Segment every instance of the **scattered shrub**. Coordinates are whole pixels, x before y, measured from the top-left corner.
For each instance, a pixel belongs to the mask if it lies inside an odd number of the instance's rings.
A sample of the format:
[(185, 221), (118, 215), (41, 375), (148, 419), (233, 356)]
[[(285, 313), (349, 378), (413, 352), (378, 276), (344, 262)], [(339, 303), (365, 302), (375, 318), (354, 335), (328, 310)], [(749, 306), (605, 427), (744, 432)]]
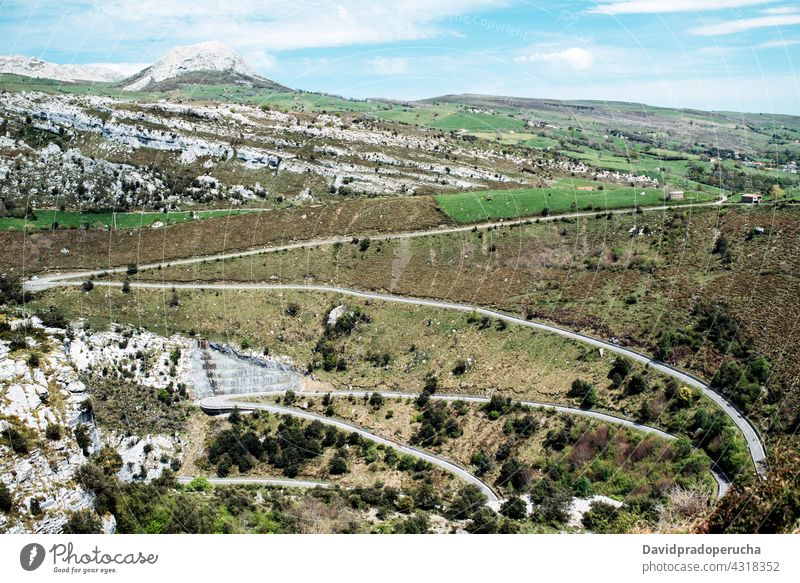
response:
[(63, 529), (63, 534), (99, 534), (103, 532), (101, 522), (98, 516), (93, 510), (87, 509), (83, 509), (72, 513), (69, 518)]
[(59, 424), (55, 423), (48, 423), (45, 431), (45, 435), (47, 439), (55, 441), (60, 440), (62, 436), (62, 428)]
[(11, 493), (8, 487), (4, 482), (0, 482), (0, 511), (6, 512), (6, 513), (10, 512), (13, 507), (13, 498)]

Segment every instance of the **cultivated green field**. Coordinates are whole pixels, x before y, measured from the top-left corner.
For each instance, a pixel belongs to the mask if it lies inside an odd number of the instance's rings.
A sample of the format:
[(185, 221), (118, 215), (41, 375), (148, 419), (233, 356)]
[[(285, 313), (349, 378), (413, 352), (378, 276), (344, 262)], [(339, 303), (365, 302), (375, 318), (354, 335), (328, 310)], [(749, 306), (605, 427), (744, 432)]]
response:
[(162, 93), (152, 93), (124, 91), (110, 83), (101, 82), (87, 83), (80, 82), (74, 83), (62, 82), (54, 80), (26, 77), (10, 74), (0, 74), (0, 90), (12, 92), (27, 91), (37, 91), (50, 94), (63, 93), (81, 95), (101, 95), (121, 99), (126, 99), (144, 101), (153, 101), (166, 96)]
[[(657, 189), (646, 189), (605, 185), (604, 190), (580, 191), (575, 188), (547, 188), (480, 191), (440, 195), (435, 197), (440, 207), (450, 218), (459, 223), (467, 223), (490, 219), (515, 218), (542, 214), (546, 208), (551, 213), (588, 210), (601, 211), (608, 209), (642, 206), (655, 206), (665, 204), (682, 204), (679, 202), (665, 203), (663, 190)], [(716, 197), (705, 193), (691, 192), (686, 195), (685, 203), (713, 201)]]
[(521, 130), (525, 128), (525, 120), (513, 118), (507, 115), (482, 112), (471, 112), (465, 109), (459, 109), (452, 106), (432, 107), (408, 108), (396, 107), (392, 110), (375, 112), (375, 116), (384, 119), (444, 130), (461, 130), (477, 132), (490, 132), (498, 130)]

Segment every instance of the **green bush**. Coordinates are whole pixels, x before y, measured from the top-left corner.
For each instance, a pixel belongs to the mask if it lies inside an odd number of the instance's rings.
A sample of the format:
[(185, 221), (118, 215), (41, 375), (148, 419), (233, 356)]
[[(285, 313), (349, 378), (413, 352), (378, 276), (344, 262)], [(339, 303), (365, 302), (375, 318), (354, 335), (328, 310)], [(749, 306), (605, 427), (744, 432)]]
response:
[(84, 509), (72, 513), (69, 518), (63, 529), (63, 534), (99, 534), (103, 532), (101, 521), (95, 512), (89, 509)]
[(468, 368), (468, 364), (466, 360), (460, 358), (456, 363), (452, 370), (452, 375), (459, 376), (465, 374)]
[(39, 368), (40, 364), (40, 355), (36, 352), (34, 352), (29, 355), (27, 362), (28, 366), (32, 368)]
[(420, 421), (420, 427), (411, 438), (411, 442), (415, 444), (420, 444), (427, 447), (440, 445), (444, 442), (446, 438), (457, 438), (463, 434), (463, 430), (456, 416), (452, 414), (450, 409), (445, 402), (429, 403), (423, 409)]
[(438, 492), (431, 484), (424, 483), (412, 491), (411, 495), (416, 507), (425, 510), (432, 510), (438, 507), (441, 502)]
[(584, 409), (589, 409), (593, 408), (597, 404), (598, 398), (594, 386), (592, 386), (586, 394), (580, 405)]
[(569, 395), (580, 399), (580, 407), (588, 409), (594, 407), (597, 401), (597, 395), (594, 385), (580, 379), (575, 379), (572, 383)]
[(49, 423), (46, 428), (45, 433), (46, 438), (50, 440), (56, 441), (61, 439), (62, 435), (62, 428), (59, 424), (55, 423)]
[(500, 511), (501, 514), (509, 518), (516, 520), (522, 520), (526, 518), (527, 514), (527, 507), (525, 501), (516, 496), (512, 496), (502, 504)]
[(29, 429), (24, 426), (11, 425), (3, 432), (2, 436), (15, 453), (22, 455), (29, 454), (32, 437)]
[(37, 316), (45, 327), (66, 329), (68, 326), (68, 322), (65, 315), (61, 309), (50, 305), (48, 309), (37, 312)]
[(228, 456), (232, 464), (237, 465), (240, 472), (244, 473), (251, 469), (255, 460), (262, 459), (264, 452), (262, 444), (254, 432), (250, 431), (242, 432), (236, 429), (226, 429), (219, 433), (210, 444), (208, 452), (208, 459), (211, 464), (218, 464), (224, 454)]
[(4, 512), (10, 512), (13, 506), (13, 498), (11, 493), (8, 487), (4, 482), (0, 482), (0, 510)]
[(446, 511), (446, 516), (452, 520), (463, 520), (485, 505), (487, 501), (486, 495), (475, 485), (470, 484), (462, 487), (448, 507)]
[(527, 486), (531, 479), (529, 468), (519, 461), (515, 459), (510, 459), (501, 466), (498, 483), (503, 486), (511, 486), (518, 491), (522, 490)]
[(414, 515), (395, 524), (393, 531), (396, 534), (422, 534), (427, 533), (430, 527), (430, 522), (427, 514), (420, 512), (414, 513)]
[(491, 457), (481, 450), (473, 454), (471, 461), (472, 464), (475, 468), (476, 475), (481, 476), (485, 474), (494, 467), (494, 462)]
[(711, 382), (711, 386), (730, 398), (737, 406), (746, 411), (758, 400), (761, 392), (761, 387), (758, 379), (767, 377), (769, 373), (769, 364), (762, 358), (754, 362), (755, 370), (752, 365), (741, 366), (736, 361), (727, 361), (718, 369)]
[(10, 305), (23, 303), (24, 294), (20, 280), (15, 276), (3, 273), (5, 274), (0, 274), (0, 305)]
[(349, 470), (346, 459), (340, 454), (336, 454), (331, 460), (329, 468), (329, 473), (333, 475), (341, 475), (347, 473)]
[(499, 395), (495, 394), (491, 396), (489, 401), (483, 408), (489, 417), (495, 420), (511, 411), (513, 407), (513, 403), (510, 397), (502, 397)]
[(585, 476), (580, 476), (573, 484), (573, 491), (577, 497), (586, 498), (590, 496), (594, 493), (591, 481)]
[(585, 513), (582, 519), (583, 526), (589, 530), (596, 533), (607, 533), (618, 532), (617, 521), (621, 511), (613, 505), (603, 502), (595, 501), (591, 506), (589, 511)]
[(475, 534), (494, 534), (498, 532), (500, 527), (498, 516), (494, 511), (487, 507), (483, 506), (473, 513), (470, 522), (467, 527), (468, 532)]
[(645, 392), (648, 388), (647, 382), (643, 376), (639, 374), (632, 374), (629, 378), (626, 384), (626, 392), (630, 395), (636, 395)]
[(556, 526), (564, 525), (569, 518), (569, 509), (572, 501), (572, 497), (570, 493), (558, 487), (552, 487), (549, 495), (542, 497), (540, 496), (538, 502), (534, 506), (531, 517), (535, 522)]
[(86, 456), (90, 455), (88, 449), (91, 444), (91, 438), (86, 424), (81, 423), (76, 426), (73, 431), (76, 442)]
[(107, 475), (111, 476), (119, 472), (122, 467), (122, 459), (119, 453), (112, 447), (108, 445), (104, 445), (92, 458), (93, 463), (103, 471)]

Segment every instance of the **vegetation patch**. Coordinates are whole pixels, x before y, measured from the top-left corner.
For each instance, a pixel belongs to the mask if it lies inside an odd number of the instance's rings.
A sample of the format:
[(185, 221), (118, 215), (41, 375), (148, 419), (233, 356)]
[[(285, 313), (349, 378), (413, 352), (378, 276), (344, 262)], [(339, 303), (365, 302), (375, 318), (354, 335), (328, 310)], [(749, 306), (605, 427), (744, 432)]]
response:
[(170, 383), (164, 388), (157, 389), (140, 385), (131, 380), (115, 378), (107, 378), (97, 375), (86, 375), (81, 380), (86, 384), (91, 395), (91, 404), (96, 421), (100, 426), (117, 430), (127, 435), (169, 434), (182, 431), (186, 428), (187, 420), (194, 409), (191, 405), (186, 387)]
[(582, 191), (575, 188), (570, 189), (552, 188), (517, 189), (482, 191), (437, 195), (436, 200), (442, 210), (457, 223), (468, 223), (494, 219), (505, 219), (580, 211), (601, 212), (611, 209), (642, 206), (655, 206), (693, 202), (704, 202), (714, 200), (713, 196), (701, 193), (690, 194), (684, 201), (670, 203), (664, 200), (664, 191), (659, 189), (625, 187), (613, 184), (599, 184), (597, 191)]

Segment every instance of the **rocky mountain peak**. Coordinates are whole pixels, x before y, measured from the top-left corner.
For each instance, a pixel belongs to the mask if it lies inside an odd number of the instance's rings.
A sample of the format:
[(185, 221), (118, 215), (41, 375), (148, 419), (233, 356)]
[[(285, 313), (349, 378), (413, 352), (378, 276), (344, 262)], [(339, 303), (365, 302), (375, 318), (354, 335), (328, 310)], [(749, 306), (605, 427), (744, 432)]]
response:
[(210, 41), (197, 44), (175, 47), (166, 52), (157, 62), (127, 80), (124, 85), (124, 89), (134, 91), (145, 90), (166, 81), (183, 77), (193, 74), (209, 73), (209, 77), (216, 79), (220, 76), (213, 74), (223, 74), (239, 80), (258, 80), (263, 78), (255, 72), (237, 52), (226, 44), (216, 41)]

